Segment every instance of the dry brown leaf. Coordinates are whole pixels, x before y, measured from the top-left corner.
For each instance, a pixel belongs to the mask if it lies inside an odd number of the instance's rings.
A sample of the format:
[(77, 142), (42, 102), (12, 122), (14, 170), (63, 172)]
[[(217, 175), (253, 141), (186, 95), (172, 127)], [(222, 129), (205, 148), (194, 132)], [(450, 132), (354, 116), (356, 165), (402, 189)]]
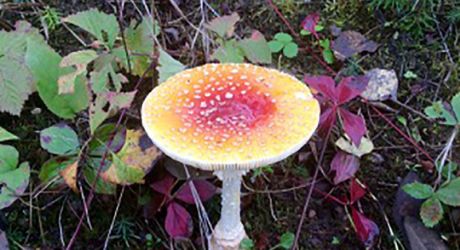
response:
[(373, 41), (367, 39), (365, 36), (358, 32), (354, 31), (345, 31), (340, 33), (337, 39), (332, 43), (332, 48), (336, 57), (340, 60), (344, 60), (356, 54), (364, 51), (373, 52), (378, 48), (378, 44)]

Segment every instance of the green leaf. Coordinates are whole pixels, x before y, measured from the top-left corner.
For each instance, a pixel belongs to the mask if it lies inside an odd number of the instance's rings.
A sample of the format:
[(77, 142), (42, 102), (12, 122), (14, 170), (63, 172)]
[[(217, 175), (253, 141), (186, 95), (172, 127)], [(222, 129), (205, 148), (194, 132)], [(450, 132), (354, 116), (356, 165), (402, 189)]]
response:
[(19, 138), (5, 129), (1, 127), (0, 128), (0, 142), (6, 141), (9, 140), (18, 140)]
[(409, 70), (405, 72), (403, 76), (405, 77), (403, 78), (410, 79), (416, 79), (418, 76), (413, 72)]
[(280, 52), (283, 49), (284, 45), (284, 44), (276, 40), (273, 40), (269, 42), (268, 45), (271, 51), (271, 52), (276, 53)]
[(241, 242), (240, 244), (240, 248), (243, 250), (250, 250), (254, 249), (254, 245), (255, 246), (253, 241), (252, 240), (248, 238), (244, 238)]
[(423, 202), (423, 203), (420, 210), (420, 215), (424, 224), (428, 227), (431, 228), (437, 224), (438, 224), (441, 219), (442, 219), (444, 211), (443, 210), (441, 202), (437, 199), (435, 198), (431, 198)]
[(26, 62), (32, 73), (37, 81), (37, 89), (41, 98), (50, 111), (63, 118), (70, 119), (75, 117), (75, 114), (86, 108), (88, 105), (88, 92), (84, 78), (80, 76), (76, 78), (73, 94), (58, 94), (58, 78), (62, 75), (67, 74), (72, 71), (72, 69), (59, 67), (62, 58), (52, 49), (47, 44), (29, 41), (27, 47)]
[(41, 147), (48, 151), (50, 153), (60, 155), (73, 155), (77, 153), (79, 149), (80, 144), (76, 132), (72, 128), (67, 125), (63, 124), (58, 124), (45, 129), (40, 132), (40, 141)]
[(458, 93), (452, 98), (451, 103), (451, 105), (456, 117), (457, 123), (460, 123), (460, 93)]
[(224, 63), (240, 63), (244, 62), (244, 55), (242, 50), (238, 45), (237, 41), (233, 39), (228, 41), (227, 41), (220, 47), (211, 55), (211, 59), (217, 59), (219, 62)]
[(280, 32), (276, 34), (275, 33), (274, 39), (284, 44), (288, 44), (289, 43), (293, 40), (292, 36), (286, 33)]
[(303, 36), (307, 36), (311, 34), (312, 33), (306, 30), (302, 29), (300, 32), (301, 35)]
[(217, 17), (209, 22), (206, 26), (209, 29), (215, 32), (221, 37), (231, 37), (233, 34), (235, 27), (235, 25), (240, 19), (239, 15), (235, 12), (230, 15), (226, 15), (218, 17)]
[(58, 179), (53, 182), (54, 184), (50, 186), (53, 187), (63, 183), (63, 179), (62, 178), (58, 178), (60, 176), (60, 172), (66, 168), (68, 166), (77, 160), (76, 158), (58, 157), (54, 157), (45, 162), (40, 169), (39, 178), (40, 179), (42, 183), (48, 183), (57, 177)]
[[(127, 46), (130, 57), (130, 61), (132, 69), (133, 74), (141, 77), (151, 64), (152, 58), (154, 51), (154, 39), (160, 32), (160, 28), (158, 24), (152, 20), (152, 18), (145, 16), (140, 24), (136, 26), (136, 22), (133, 20), (130, 25), (125, 31), (126, 46)], [(128, 65), (126, 57), (126, 52), (123, 47), (121, 47), (116, 49), (119, 56), (122, 60), (122, 66), (126, 69), (128, 69)]]
[[(126, 128), (120, 127), (117, 130), (115, 124), (109, 123), (101, 126), (97, 128), (94, 132), (91, 140), (88, 145), (89, 150), (91, 156), (103, 156), (107, 149), (111, 152), (118, 153), (122, 147), (125, 143), (126, 135)], [(109, 150), (107, 147), (107, 145), (110, 139), (112, 142)]]
[(239, 45), (242, 49), (247, 59), (253, 63), (263, 63), (267, 64), (271, 63), (272, 58), (271, 54), (271, 50), (267, 42), (262, 34), (258, 31), (254, 31), (251, 36), (251, 38), (244, 39), (239, 41)]
[(292, 42), (287, 44), (286, 44), (283, 50), (283, 54), (288, 58), (293, 58), (297, 56), (298, 52), (298, 45)]
[(157, 66), (157, 69), (159, 73), (159, 83), (161, 83), (165, 81), (170, 77), (175, 74), (182, 71), (186, 68), (181, 62), (177, 60), (172, 57), (167, 53), (161, 49), (159, 51), (160, 56), (159, 57), (159, 66)]
[[(447, 164), (446, 163), (442, 169), (442, 176), (447, 179), (453, 178), (451, 177), (456, 175), (454, 174), (457, 170), (459, 165), (452, 161), (449, 161)], [(439, 172), (440, 169), (439, 162), (436, 162), (436, 167)]]
[(81, 64), (86, 65), (93, 61), (93, 60), (97, 58), (98, 55), (97, 55), (96, 51), (92, 50), (82, 50), (74, 52), (73, 52), (69, 54), (63, 58), (62, 59), (59, 66), (64, 67), (71, 66)]
[(18, 151), (13, 146), (5, 145), (0, 144), (0, 176), (5, 173), (7, 172), (15, 169), (18, 163), (18, 159), (19, 155)]
[[(11, 205), (19, 196), (23, 194), (28, 185), (29, 180), (30, 176), (30, 168), (28, 163), (24, 161), (19, 167), (9, 171), (3, 172), (0, 176), (0, 183), (2, 184), (0, 187), (0, 210)], [(2, 172), (1, 165), (0, 167), (0, 172)]]
[(414, 182), (414, 183), (407, 184), (403, 186), (403, 190), (407, 193), (414, 198), (419, 199), (425, 199), (430, 198), (433, 194), (434, 192), (432, 187), (426, 184), (423, 184), (418, 182)]
[(319, 40), (319, 44), (322, 48), (326, 50), (329, 49), (330, 49), (330, 40), (328, 39), (321, 39), (323, 40)]
[(11, 114), (19, 116), (24, 103), (35, 89), (35, 81), (30, 71), (26, 66), (25, 59), (27, 40), (32, 40), (35, 42), (42, 42), (37, 30), (33, 28), (27, 22), (21, 22), (16, 25), (17, 29), (10, 32), (0, 31), (0, 104), (0, 112), (7, 112)]
[(432, 104), (434, 105), (429, 106), (424, 109), (425, 114), (429, 117), (433, 119), (443, 118), (445, 120), (441, 122), (441, 124), (448, 125), (454, 125), (458, 124), (454, 116), (446, 109), (441, 101), (436, 102)]
[(294, 242), (295, 236), (293, 233), (289, 232), (285, 233), (281, 236), (279, 246), (282, 248), (286, 249), (290, 249), (292, 246)]
[[(101, 158), (90, 158), (89, 161), (90, 166), (83, 168), (83, 174), (85, 177), (86, 181), (89, 185), (93, 185), (94, 181), (96, 181), (95, 189), (95, 192), (101, 194), (114, 194), (116, 191), (116, 185), (105, 181), (101, 178), (97, 178), (97, 181), (96, 178), (97, 172), (97, 168), (99, 167), (101, 162)], [(111, 165), (110, 161), (106, 160), (104, 164), (105, 168)]]
[(323, 57), (326, 62), (326, 63), (330, 64), (334, 63), (334, 55), (331, 49), (324, 49), (322, 52)]
[(117, 21), (115, 16), (106, 14), (96, 9), (91, 9), (86, 11), (80, 12), (62, 19), (64, 21), (75, 25), (85, 30), (94, 36), (97, 40), (101, 42), (106, 43), (109, 48), (113, 47), (115, 40), (118, 34), (119, 29)]
[(460, 177), (457, 178), (451, 181), (445, 186), (439, 189), (436, 193), (436, 197), (440, 200), (445, 204), (452, 206), (460, 206)]

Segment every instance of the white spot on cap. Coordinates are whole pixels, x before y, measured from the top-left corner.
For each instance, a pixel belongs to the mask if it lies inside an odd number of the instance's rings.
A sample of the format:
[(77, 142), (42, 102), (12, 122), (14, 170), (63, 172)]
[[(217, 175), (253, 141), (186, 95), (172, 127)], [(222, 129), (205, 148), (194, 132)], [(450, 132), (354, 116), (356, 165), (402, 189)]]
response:
[(205, 101), (202, 101), (200, 104), (201, 109), (202, 108), (206, 108), (207, 106), (207, 105)]
[(308, 100), (309, 99), (307, 95), (305, 93), (301, 92), (297, 92), (294, 94), (297, 99), (306, 100)]
[(227, 99), (229, 99), (233, 98), (233, 94), (229, 92), (228, 91), (225, 95), (226, 100)]

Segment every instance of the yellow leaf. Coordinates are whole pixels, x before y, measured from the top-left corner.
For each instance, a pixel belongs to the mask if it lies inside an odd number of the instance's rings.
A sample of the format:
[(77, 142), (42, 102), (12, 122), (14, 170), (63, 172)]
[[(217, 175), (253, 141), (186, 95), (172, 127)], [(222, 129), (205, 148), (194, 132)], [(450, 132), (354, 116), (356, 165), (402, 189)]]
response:
[(78, 165), (78, 161), (75, 161), (67, 166), (66, 168), (61, 171), (60, 170), (60, 174), (63, 178), (65, 182), (75, 193), (79, 193), (79, 191), (77, 185), (77, 175)]

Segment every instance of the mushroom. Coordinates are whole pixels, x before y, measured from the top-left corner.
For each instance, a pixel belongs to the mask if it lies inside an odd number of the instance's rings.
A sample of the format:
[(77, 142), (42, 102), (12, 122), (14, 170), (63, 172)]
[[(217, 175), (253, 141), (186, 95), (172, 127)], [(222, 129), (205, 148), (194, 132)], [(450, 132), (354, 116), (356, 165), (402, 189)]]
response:
[(217, 224), (213, 233), (213, 249), (238, 249), (240, 243), (246, 235), (240, 216), (240, 192), (242, 176), (249, 170), (274, 163), (284, 159), (298, 150), (309, 140), (318, 125), (320, 108), (307, 86), (295, 78), (279, 71), (249, 64), (207, 64), (202, 66), (183, 71), (171, 77), (148, 94), (142, 106), (142, 123), (147, 133), (157, 147), (170, 157), (180, 162), (205, 170), (212, 170), (222, 182), (222, 208), (221, 217)]

